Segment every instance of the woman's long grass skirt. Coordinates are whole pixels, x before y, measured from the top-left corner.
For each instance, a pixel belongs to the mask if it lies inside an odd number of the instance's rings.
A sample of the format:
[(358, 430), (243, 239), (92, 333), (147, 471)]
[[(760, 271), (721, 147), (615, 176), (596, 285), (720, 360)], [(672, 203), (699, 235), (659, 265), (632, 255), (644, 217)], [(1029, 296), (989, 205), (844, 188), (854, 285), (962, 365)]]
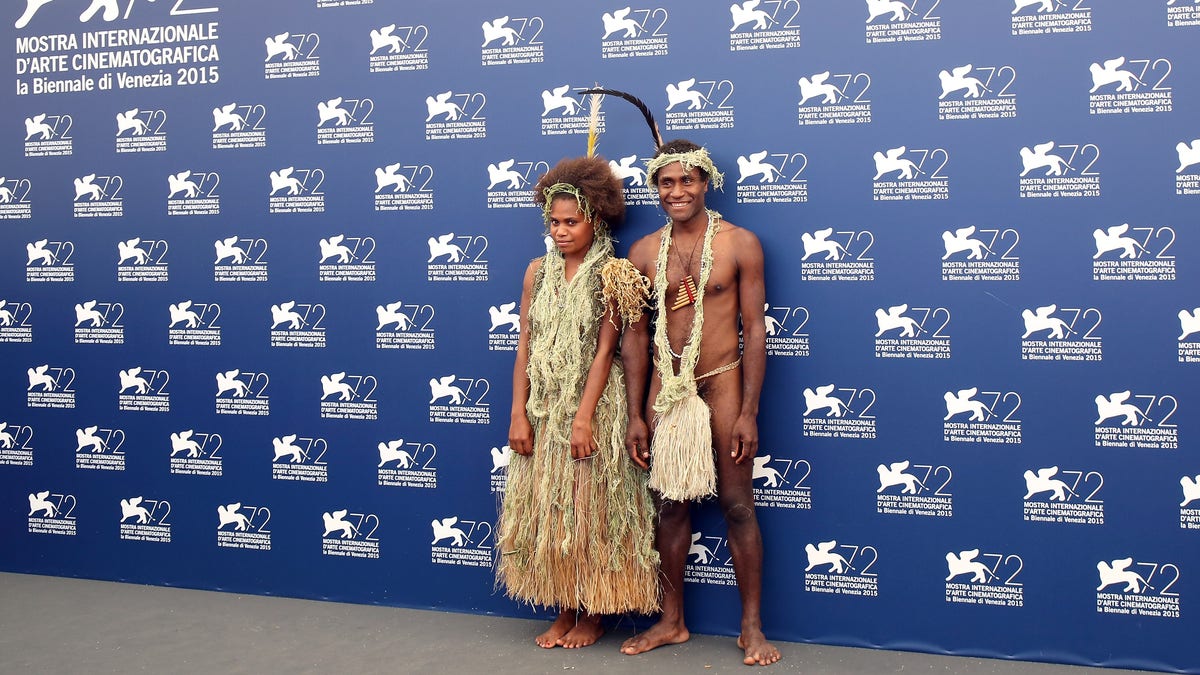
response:
[(658, 556), (654, 548), (654, 507), (647, 485), (647, 473), (632, 463), (625, 450), (626, 407), (623, 373), (615, 362), (592, 424), (598, 448), (591, 458), (575, 461), (569, 451), (571, 419), (550, 430), (543, 419), (534, 422), (535, 447), (532, 456), (511, 456), (497, 537), (499, 555), (496, 578), (509, 597), (538, 606), (580, 609), (594, 614), (653, 613), (659, 609)]

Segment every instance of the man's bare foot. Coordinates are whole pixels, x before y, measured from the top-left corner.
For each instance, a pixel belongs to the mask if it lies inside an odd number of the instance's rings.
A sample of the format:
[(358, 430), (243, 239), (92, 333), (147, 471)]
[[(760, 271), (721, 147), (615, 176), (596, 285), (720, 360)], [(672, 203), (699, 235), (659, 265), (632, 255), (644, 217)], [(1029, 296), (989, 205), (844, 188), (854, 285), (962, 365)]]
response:
[(664, 645), (673, 644), (679, 644), (687, 641), (690, 637), (690, 633), (683, 624), (670, 624), (660, 621), (645, 631), (626, 640), (621, 647), (621, 653), (628, 655), (634, 655), (643, 653)]
[(535, 638), (535, 642), (540, 646), (547, 649), (558, 646), (560, 639), (570, 631), (576, 625), (577, 614), (575, 610), (563, 610), (549, 629)]
[(605, 630), (600, 621), (600, 616), (585, 614), (568, 632), (557, 640), (557, 644), (565, 648), (579, 648), (593, 644), (604, 634)]
[(777, 648), (768, 642), (761, 631), (744, 631), (737, 641), (738, 647), (743, 649), (745, 653), (743, 663), (747, 665), (770, 665), (780, 660), (781, 655)]

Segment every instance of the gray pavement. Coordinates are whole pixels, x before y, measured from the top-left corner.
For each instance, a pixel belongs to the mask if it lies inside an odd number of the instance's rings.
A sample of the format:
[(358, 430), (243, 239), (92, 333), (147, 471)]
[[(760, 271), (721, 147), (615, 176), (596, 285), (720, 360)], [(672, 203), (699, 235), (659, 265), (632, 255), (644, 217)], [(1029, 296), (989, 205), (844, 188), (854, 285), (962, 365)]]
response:
[[(0, 673), (487, 673), (491, 675), (550, 673), (660, 674), (749, 672), (731, 638), (695, 634), (689, 642), (635, 657), (621, 656), (619, 646), (633, 627), (616, 628), (591, 647), (575, 650), (537, 648), (531, 640), (547, 623), (528, 620), (203, 591), (18, 574), (0, 573)], [(949, 673), (967, 675), (1113, 675), (1130, 671), (826, 646), (777, 642), (785, 658), (769, 672), (820, 675), (869, 675), (891, 673)]]

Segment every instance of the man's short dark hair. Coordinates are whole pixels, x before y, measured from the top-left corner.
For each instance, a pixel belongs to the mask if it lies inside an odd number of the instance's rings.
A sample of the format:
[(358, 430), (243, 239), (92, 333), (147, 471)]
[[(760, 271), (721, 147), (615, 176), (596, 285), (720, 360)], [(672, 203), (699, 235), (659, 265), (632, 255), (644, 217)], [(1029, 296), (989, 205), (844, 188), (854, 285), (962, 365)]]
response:
[[(655, 151), (654, 158), (664, 154), (680, 154), (702, 149), (702, 147), (689, 140), (680, 138), (666, 142)], [(701, 177), (706, 181), (709, 179), (709, 173), (702, 168), (697, 167)], [(655, 170), (649, 177), (652, 184), (657, 184), (657, 177), (659, 170)]]

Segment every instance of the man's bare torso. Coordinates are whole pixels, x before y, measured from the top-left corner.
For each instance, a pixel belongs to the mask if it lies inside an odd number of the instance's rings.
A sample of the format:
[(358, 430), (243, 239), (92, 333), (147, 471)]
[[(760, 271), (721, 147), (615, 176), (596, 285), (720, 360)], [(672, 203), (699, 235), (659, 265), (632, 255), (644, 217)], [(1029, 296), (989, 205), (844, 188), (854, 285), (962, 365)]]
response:
[[(701, 375), (739, 359), (739, 269), (737, 252), (739, 239), (750, 233), (735, 225), (722, 220), (713, 239), (713, 264), (703, 296), (704, 321), (702, 331), (700, 355), (695, 374)], [(702, 241), (689, 240), (682, 246), (677, 246), (683, 238), (676, 235), (676, 241), (669, 252), (665, 306), (656, 308), (660, 312), (665, 312), (668, 343), (676, 354), (681, 354), (691, 332), (695, 315), (695, 304), (671, 310), (685, 274), (684, 267), (689, 254), (680, 250), (690, 249), (693, 242), (697, 247), (690, 266), (693, 277), (698, 284)], [(631, 260), (654, 284), (655, 280), (655, 264), (663, 232), (659, 230), (641, 239), (631, 252)], [(656, 390), (659, 379), (658, 372), (653, 373), (652, 387)]]

